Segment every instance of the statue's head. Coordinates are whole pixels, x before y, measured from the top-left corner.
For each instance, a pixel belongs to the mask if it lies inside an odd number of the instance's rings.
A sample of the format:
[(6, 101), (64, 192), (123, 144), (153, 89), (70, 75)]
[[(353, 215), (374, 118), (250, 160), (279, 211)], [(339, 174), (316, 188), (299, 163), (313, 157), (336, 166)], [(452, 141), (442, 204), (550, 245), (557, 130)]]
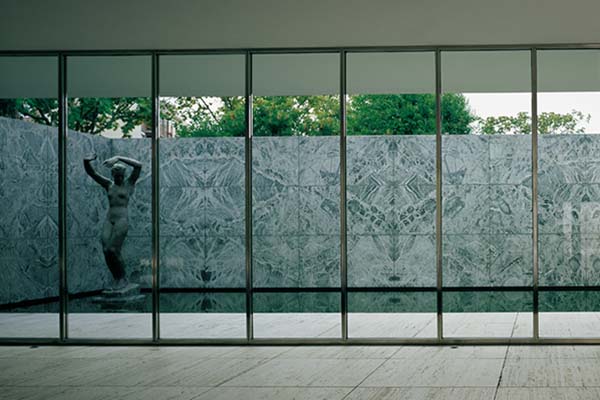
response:
[(111, 169), (111, 172), (115, 183), (119, 183), (123, 182), (125, 175), (126, 171), (126, 167), (123, 164), (115, 163)]

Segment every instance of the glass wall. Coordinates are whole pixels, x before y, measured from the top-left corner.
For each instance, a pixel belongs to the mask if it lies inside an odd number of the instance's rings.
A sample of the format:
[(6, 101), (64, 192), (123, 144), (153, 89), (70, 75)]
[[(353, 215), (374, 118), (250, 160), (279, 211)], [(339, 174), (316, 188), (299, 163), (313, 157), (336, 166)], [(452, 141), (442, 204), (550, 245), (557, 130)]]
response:
[(69, 57), (67, 62), (68, 123), (67, 142), (67, 279), (69, 295), (69, 336), (73, 338), (151, 338), (151, 265), (152, 261), (151, 236), (151, 99), (151, 56), (93, 56), (88, 57)]
[(254, 336), (258, 338), (271, 337), (341, 337), (340, 295), (340, 251), (339, 120), (339, 54), (278, 54), (280, 55), (253, 55), (252, 70), (254, 136), (252, 140), (252, 194), (254, 318)]
[(349, 337), (436, 337), (436, 248), (435, 244), (436, 186), (435, 162), (436, 144), (435, 79), (435, 61), (433, 52), (415, 53), (348, 53), (347, 58), (347, 203), (349, 312), (348, 321)]
[(600, 51), (596, 50), (538, 51), (538, 82), (539, 156), (538, 196), (540, 307), (540, 337), (600, 337), (600, 307), (598, 286), (600, 282), (600, 135), (600, 116), (597, 111), (600, 100)]
[[(66, 105), (66, 193), (59, 193), (59, 56), (0, 56), (0, 266), (4, 269), (0, 289), (0, 338), (59, 338), (59, 240), (65, 239), (68, 339), (152, 339), (152, 311), (160, 312), (160, 339), (246, 339), (249, 332), (256, 338), (340, 338), (346, 316), (349, 339), (391, 338), (416, 339), (438, 338), (437, 314), (441, 306), (443, 338), (533, 338), (535, 305), (538, 309), (540, 338), (600, 338), (599, 284), (600, 260), (600, 113), (600, 49), (538, 50), (514, 50), (391, 51), (346, 49), (336, 52), (244, 52), (223, 54), (65, 55)], [(152, 57), (157, 57), (156, 91), (160, 125), (153, 129)], [(58, 199), (66, 200), (65, 237), (58, 237)], [(152, 192), (152, 136), (157, 133), (157, 184)], [(153, 260), (158, 267), (159, 307), (153, 310)], [(532, 135), (532, 108), (537, 104), (537, 138)], [(347, 289), (347, 314), (342, 316), (342, 292)], [(159, 206), (153, 227), (153, 195)], [(436, 109), (436, 81), (442, 105)], [(158, 250), (152, 247), (155, 231), (159, 237)]]
[(483, 51), (479, 52), (443, 52), (441, 57), (442, 75), (442, 250), (444, 337), (531, 337), (533, 333), (532, 294), (533, 274), (532, 252), (531, 147), (531, 86), (530, 51)]
[(58, 315), (58, 294), (59, 290), (57, 218), (58, 210), (57, 178), (58, 110), (58, 61), (57, 57), (0, 57), (0, 203), (2, 207), (0, 214), (0, 265), (2, 269), (0, 289), (0, 337), (59, 337)]
[(246, 338), (245, 197), (245, 57), (241, 55), (174, 56), (160, 57), (160, 193), (160, 272), (161, 338)]

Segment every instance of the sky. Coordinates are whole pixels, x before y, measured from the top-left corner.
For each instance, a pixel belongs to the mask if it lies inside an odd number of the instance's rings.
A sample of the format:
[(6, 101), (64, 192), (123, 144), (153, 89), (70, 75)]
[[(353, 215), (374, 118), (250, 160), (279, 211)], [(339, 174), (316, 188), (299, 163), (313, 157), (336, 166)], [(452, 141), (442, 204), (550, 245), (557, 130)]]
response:
[[(585, 133), (600, 133), (600, 92), (554, 92), (552, 93), (538, 93), (538, 113), (545, 112), (568, 113), (574, 110), (580, 111), (591, 116), (589, 123), (585, 125)], [(531, 108), (531, 98), (529, 93), (464, 93), (465, 97), (469, 100), (470, 107), (475, 114), (481, 117), (508, 115), (507, 116), (515, 115), (519, 112), (530, 112)]]

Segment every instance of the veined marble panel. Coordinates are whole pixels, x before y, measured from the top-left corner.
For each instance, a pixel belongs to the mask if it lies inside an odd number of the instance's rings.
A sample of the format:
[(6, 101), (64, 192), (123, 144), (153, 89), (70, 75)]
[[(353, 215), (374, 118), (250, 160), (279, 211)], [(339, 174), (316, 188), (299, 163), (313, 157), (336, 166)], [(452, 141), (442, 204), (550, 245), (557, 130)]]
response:
[(597, 141), (591, 137), (596, 135), (571, 134), (569, 135), (540, 135), (538, 141), (539, 175), (538, 181), (540, 186), (559, 183), (588, 183), (593, 182), (594, 168), (589, 168), (593, 163), (594, 158), (593, 154), (597, 146)]
[(138, 283), (143, 287), (151, 287), (152, 277), (152, 254), (151, 241), (148, 237), (128, 236), (125, 241), (123, 246), (122, 253), (124, 259), (127, 279), (131, 282)]
[(436, 274), (435, 269), (435, 240), (433, 235), (396, 235), (392, 236), (384, 235), (373, 236), (369, 235), (353, 235), (348, 237), (348, 274), (349, 286), (362, 287), (362, 286), (373, 287), (413, 286), (418, 287), (435, 285)]
[(205, 214), (206, 208), (206, 189), (193, 187), (171, 187), (160, 189), (160, 231), (161, 235), (172, 236), (203, 236), (206, 232)]
[(227, 236), (208, 236), (206, 239), (206, 259), (205, 263), (207, 280), (206, 278), (204, 282), (206, 286), (215, 287), (245, 287), (245, 243), (243, 234), (239, 236), (229, 235)]
[(273, 185), (269, 186), (253, 186), (253, 231), (255, 235), (291, 235), (298, 234), (299, 218), (299, 188), (296, 186), (288, 186)]
[(214, 187), (205, 189), (206, 193), (206, 200), (205, 204), (206, 210), (206, 231), (208, 235), (244, 235), (245, 229), (245, 191), (243, 186), (225, 186), (223, 187)]
[(434, 135), (417, 135), (413, 136), (392, 136), (390, 139), (396, 141), (397, 154), (394, 163), (394, 167), (393, 180), (405, 185), (414, 186), (414, 185), (435, 184), (436, 177), (435, 168), (436, 140)]
[(69, 288), (69, 293), (78, 293), (87, 291), (98, 290), (108, 286), (113, 280), (109, 270), (105, 263), (100, 239), (95, 237), (90, 238), (72, 239), (67, 240), (67, 273)]
[(3, 185), (2, 196), (0, 196), (3, 206), (2, 214), (0, 218), (0, 231), (4, 237), (11, 238), (46, 238), (52, 231), (53, 222), (49, 214), (49, 204), (46, 176), (45, 172), (40, 172), (40, 175), (36, 181), (14, 182), (8, 182), (4, 180)]
[(253, 239), (253, 271), (254, 287), (298, 287), (300, 283), (298, 236), (281, 235), (273, 236), (255, 235)]
[[(347, 239), (348, 241), (348, 286), (354, 287), (373, 286), (388, 286), (394, 282), (394, 278), (390, 282), (390, 278), (395, 276), (394, 264), (398, 257), (398, 253), (397, 249), (394, 245), (394, 239), (392, 235), (355, 235), (349, 234)], [(401, 280), (399, 276), (396, 280)]]
[(299, 257), (299, 286), (304, 287), (335, 287), (340, 285), (340, 235), (302, 235), (298, 237)]
[(349, 185), (347, 188), (347, 204), (348, 232), (354, 234), (391, 234), (397, 230), (398, 222), (395, 194), (395, 188), (392, 186), (371, 183), (364, 185)]
[(113, 156), (111, 144), (111, 139), (105, 138), (99, 135), (93, 135), (69, 130), (67, 138), (67, 177), (69, 186), (77, 186), (86, 185), (91, 186), (98, 185), (87, 174), (84, 169), (83, 158), (96, 154), (97, 158), (92, 165), (98, 173), (108, 178), (112, 178), (110, 170), (102, 165), (103, 161)]
[(489, 222), (490, 233), (507, 234), (522, 234), (531, 233), (532, 229), (532, 211), (531, 186), (527, 185), (490, 185)]
[(347, 141), (347, 185), (369, 185), (380, 186), (388, 184), (395, 180), (394, 171), (394, 163), (397, 156), (397, 151), (398, 142), (387, 136), (348, 136)]
[(100, 239), (103, 225), (105, 221), (108, 208), (108, 201), (106, 191), (98, 185), (93, 186), (84, 185), (80, 186), (67, 186), (67, 236), (70, 238), (86, 238), (91, 237)]
[(397, 224), (397, 233), (402, 234), (411, 233), (422, 234), (433, 233), (435, 230), (435, 220), (436, 208), (435, 185), (430, 184), (424, 185), (411, 184), (409, 185), (401, 185), (396, 190), (395, 202), (397, 210), (396, 215), (398, 219)]
[(560, 233), (564, 234), (575, 233), (589, 234), (600, 233), (600, 184), (558, 184), (554, 186), (544, 185), (539, 187), (539, 228), (541, 233)]
[(177, 139), (161, 139), (159, 143), (160, 181), (160, 185), (162, 190), (173, 187), (204, 187), (206, 184), (206, 167), (205, 163), (202, 159), (203, 151), (203, 139), (181, 138)]
[(175, 237), (167, 236), (161, 236), (160, 243), (161, 270), (160, 277), (161, 281), (160, 283), (161, 287), (174, 288), (207, 287), (205, 283), (211, 280), (212, 276), (206, 269), (206, 262), (205, 251), (206, 239), (203, 237), (191, 237), (179, 236)]
[(339, 233), (340, 226), (339, 219), (340, 191), (339, 186), (313, 186), (309, 187), (298, 187), (299, 211), (299, 233), (303, 235), (326, 234), (334, 234)]
[(539, 234), (539, 258), (540, 284), (549, 286), (560, 285), (600, 285), (600, 235), (584, 235), (576, 233), (568, 234)]
[(489, 184), (490, 180), (490, 162), (489, 139), (483, 135), (442, 135), (442, 177), (444, 184), (454, 185), (465, 184)]
[(237, 186), (243, 188), (245, 183), (245, 154), (244, 147), (245, 139), (238, 137), (227, 137), (223, 138), (203, 138), (204, 143), (202, 155), (202, 159), (204, 163), (206, 172), (205, 183), (206, 187)]
[(495, 278), (491, 275), (489, 244), (488, 235), (458, 234), (453, 235), (445, 235), (442, 237), (443, 243), (442, 261), (443, 267), (443, 286), (488, 286), (493, 284)]
[(494, 286), (531, 286), (533, 283), (533, 265), (532, 238), (531, 234), (520, 235), (510, 234), (512, 235), (497, 234), (490, 236), (490, 284)]
[(299, 185), (299, 141), (298, 137), (256, 137), (252, 139), (253, 144), (252, 155), (253, 153), (252, 166), (253, 183), (254, 187), (275, 186)]
[(339, 176), (340, 158), (339, 154), (340, 146), (340, 136), (319, 136), (315, 137), (299, 137), (299, 185), (303, 186), (326, 185), (339, 185)]
[(531, 156), (531, 135), (493, 135), (488, 137), (489, 142), (490, 162), (490, 184), (507, 184), (531, 186), (531, 173), (532, 167)]
[(480, 234), (489, 233), (490, 229), (490, 186), (469, 184), (459, 185), (448, 185), (442, 186), (443, 228), (444, 234)]

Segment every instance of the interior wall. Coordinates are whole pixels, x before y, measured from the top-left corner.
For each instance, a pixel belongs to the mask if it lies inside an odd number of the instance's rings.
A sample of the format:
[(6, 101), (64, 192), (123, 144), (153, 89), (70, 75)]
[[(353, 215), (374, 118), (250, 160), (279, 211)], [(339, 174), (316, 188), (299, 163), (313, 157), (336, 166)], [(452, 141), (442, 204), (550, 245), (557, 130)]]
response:
[(211, 1), (179, 0), (105, 0), (101, 2), (74, 0), (5, 0), (0, 5), (0, 50), (151, 49), (251, 48), (390, 45), (416, 45), (586, 43), (600, 42), (600, 32), (597, 28), (600, 2), (593, 0), (455, 0), (309, 0), (305, 1), (279, 0), (215, 0)]

